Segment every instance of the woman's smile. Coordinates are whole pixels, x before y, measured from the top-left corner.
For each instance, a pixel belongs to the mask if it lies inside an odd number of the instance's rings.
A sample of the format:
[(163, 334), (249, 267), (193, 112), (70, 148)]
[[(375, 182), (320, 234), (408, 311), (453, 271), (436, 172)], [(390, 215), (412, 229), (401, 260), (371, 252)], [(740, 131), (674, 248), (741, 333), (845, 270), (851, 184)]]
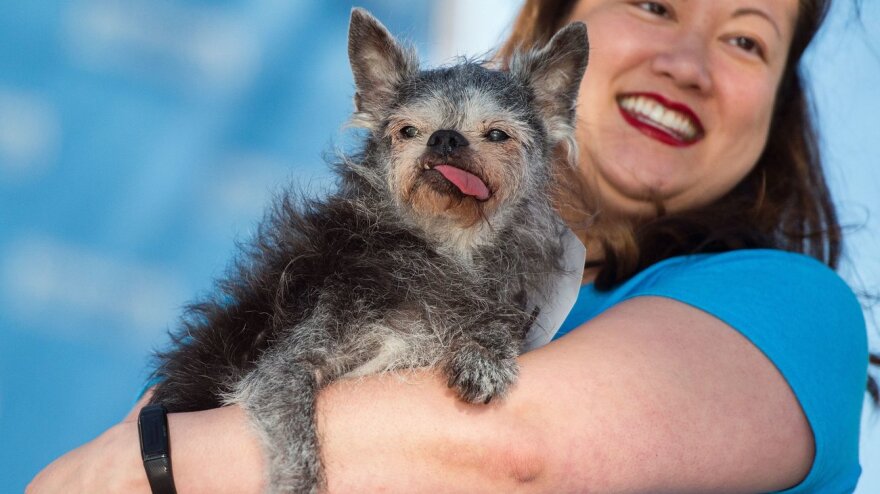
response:
[(626, 122), (644, 134), (661, 142), (672, 146), (683, 147), (692, 145), (699, 141), (704, 135), (704, 129), (698, 116), (687, 106), (681, 103), (670, 102), (659, 94), (651, 93), (632, 93), (619, 96), (617, 100), (620, 112)]
[(591, 60), (581, 87), (577, 111), (581, 169), (606, 210), (645, 218), (655, 215), (659, 203), (667, 212), (686, 210), (711, 203), (726, 194), (750, 172), (765, 148), (777, 91), (782, 74), (798, 8), (798, 0), (784, 0), (758, 5), (752, 0), (706, 0), (639, 2), (623, 0), (580, 0), (570, 19), (585, 21), (590, 32)]

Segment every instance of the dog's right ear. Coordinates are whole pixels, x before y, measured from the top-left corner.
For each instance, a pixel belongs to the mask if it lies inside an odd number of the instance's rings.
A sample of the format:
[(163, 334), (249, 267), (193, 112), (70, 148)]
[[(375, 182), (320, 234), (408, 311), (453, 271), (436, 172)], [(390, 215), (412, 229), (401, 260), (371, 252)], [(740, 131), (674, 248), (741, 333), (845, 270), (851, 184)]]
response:
[(355, 98), (355, 112), (352, 119), (354, 125), (374, 129), (382, 121), (387, 107), (393, 99), (400, 83), (418, 73), (418, 59), (412, 49), (402, 47), (382, 24), (364, 9), (356, 8), (352, 10), (349, 31), (348, 52), (356, 89)]
[(558, 31), (544, 47), (516, 54), (509, 65), (511, 73), (529, 85), (533, 90), (538, 108), (543, 114), (551, 134), (557, 140), (571, 134), (571, 130), (575, 123), (575, 111), (580, 84), (588, 64), (589, 46), (586, 25), (581, 22), (574, 22)]

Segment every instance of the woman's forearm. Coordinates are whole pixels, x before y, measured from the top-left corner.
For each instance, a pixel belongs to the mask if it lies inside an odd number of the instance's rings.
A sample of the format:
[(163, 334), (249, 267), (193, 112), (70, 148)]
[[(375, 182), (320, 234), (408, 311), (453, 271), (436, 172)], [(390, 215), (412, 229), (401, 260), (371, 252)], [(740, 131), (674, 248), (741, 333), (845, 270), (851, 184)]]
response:
[(367, 492), (517, 492), (522, 485), (536, 479), (540, 472), (540, 459), (527, 453), (540, 450), (533, 447), (535, 441), (512, 402), (473, 405), (463, 402), (448, 388), (437, 372), (421, 370), (402, 376), (386, 374), (355, 381), (340, 381), (325, 389), (319, 396), (317, 418), (323, 458), (327, 474), (329, 493)]
[[(330, 493), (373, 492), (415, 493), (420, 492), (517, 492), (524, 483), (534, 484), (540, 470), (540, 458), (526, 452), (536, 452), (534, 428), (527, 427), (513, 400), (482, 405), (471, 405), (460, 400), (446, 385), (436, 370), (417, 370), (409, 372), (369, 376), (361, 379), (338, 381), (319, 393), (316, 413), (322, 458)], [(231, 406), (215, 410), (169, 415), (176, 481), (180, 494), (219, 493), (263, 493), (265, 473), (259, 441), (240, 407)]]
[(236, 406), (231, 406), (200, 412), (169, 414), (169, 424), (175, 481), (179, 494), (258, 494), (264, 491), (264, 469), (261, 449), (256, 433), (252, 430), (242, 409)]
[[(436, 371), (418, 370), (399, 375), (386, 374), (334, 383), (320, 393), (317, 408), (318, 429), (330, 492), (514, 492), (521, 481), (534, 479), (538, 460), (520, 452), (533, 443), (515, 422), (509, 402), (475, 406), (463, 402), (449, 390)], [(235, 405), (217, 409), (168, 415), (174, 480), (179, 494), (257, 494), (265, 491), (265, 465), (259, 440), (242, 409)], [(136, 416), (146, 397), (124, 420), (90, 442), (56, 460), (35, 478), (27, 493), (36, 494), (61, 492), (149, 494), (150, 490), (140, 456)]]
[[(322, 458), (330, 493), (373, 492), (415, 493), (420, 492), (515, 492), (521, 483), (535, 480), (540, 460), (523, 453), (537, 450), (513, 407), (510, 402), (476, 405), (464, 403), (449, 389), (436, 370), (416, 370), (399, 374), (386, 374), (336, 382), (320, 392), (316, 412)], [(263, 493), (265, 473), (259, 441), (241, 408), (231, 406), (203, 412), (169, 414), (169, 421), (176, 483), (180, 494), (221, 493)]]

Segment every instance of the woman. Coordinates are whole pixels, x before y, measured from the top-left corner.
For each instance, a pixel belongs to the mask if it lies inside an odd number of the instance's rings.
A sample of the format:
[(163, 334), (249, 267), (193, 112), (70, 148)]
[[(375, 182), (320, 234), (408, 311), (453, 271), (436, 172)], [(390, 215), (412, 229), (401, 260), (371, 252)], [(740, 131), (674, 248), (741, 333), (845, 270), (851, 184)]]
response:
[[(583, 20), (589, 27), (592, 53), (579, 104), (580, 181), (601, 206), (600, 219), (582, 234), (590, 252), (584, 289), (558, 340), (521, 357), (521, 379), (506, 401), (485, 406), (463, 405), (431, 370), (406, 385), (387, 375), (334, 385), (320, 395), (318, 421), (330, 492), (611, 492), (764, 492), (792, 488), (789, 492), (851, 492), (858, 478), (858, 430), (867, 356), (864, 323), (853, 292), (829, 269), (799, 251), (834, 267), (839, 252), (839, 227), (822, 178), (797, 69), (799, 57), (817, 29), (828, 3), (820, 0), (677, 0), (654, 2), (617, 0), (527, 1), (503, 56), (515, 46), (541, 42), (569, 20)], [(239, 408), (170, 415), (175, 480), (179, 493), (261, 492), (263, 467), (258, 444)], [(32, 484), (29, 492), (149, 492), (139, 453), (134, 411), (124, 422), (52, 464)], [(574, 227), (579, 228), (580, 196), (562, 200)]]

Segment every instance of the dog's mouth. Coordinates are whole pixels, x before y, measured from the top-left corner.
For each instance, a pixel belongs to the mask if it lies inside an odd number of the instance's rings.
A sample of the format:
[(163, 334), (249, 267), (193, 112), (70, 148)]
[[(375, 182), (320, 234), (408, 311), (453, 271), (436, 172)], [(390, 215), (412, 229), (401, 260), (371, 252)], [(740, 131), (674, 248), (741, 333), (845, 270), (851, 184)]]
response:
[[(486, 201), (491, 197), (492, 193), (487, 185), (485, 180), (471, 170), (467, 170), (459, 164), (447, 162), (443, 162), (433, 163), (426, 160), (423, 164), (424, 172), (434, 176), (431, 181), (438, 185), (452, 185), (461, 195), (472, 197), (480, 201)], [(438, 180), (443, 182), (437, 183)]]

